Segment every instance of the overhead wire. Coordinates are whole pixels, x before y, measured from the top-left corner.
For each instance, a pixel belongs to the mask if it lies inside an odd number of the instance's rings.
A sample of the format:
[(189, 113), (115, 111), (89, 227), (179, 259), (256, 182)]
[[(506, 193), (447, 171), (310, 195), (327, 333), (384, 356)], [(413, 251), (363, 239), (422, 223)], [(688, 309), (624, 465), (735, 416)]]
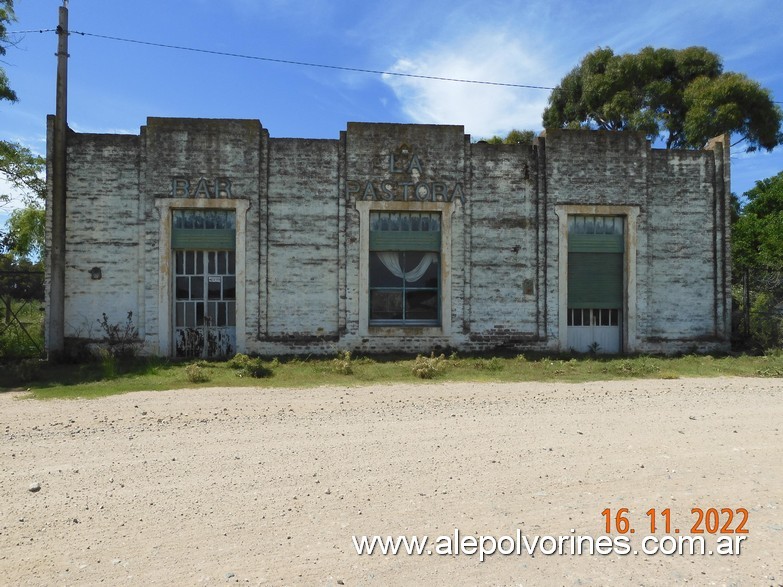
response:
[[(389, 76), (472, 84), (542, 90), (553, 90), (554, 87), (527, 84), (458, 78), (369, 69), (329, 64), (300, 61), (244, 54), (147, 41), (74, 30), (70, 30), (68, 34), (72, 34), (122, 42), (154, 47), (236, 58), (307, 67)], [(41, 30), (13, 31), (18, 34), (56, 31), (58, 29), (43, 29)]]
[[(540, 90), (554, 90), (554, 87), (538, 85), (447, 77), (370, 69), (284, 59), (250, 55), (244, 54), (153, 42), (81, 31), (72, 30), (68, 33), (97, 38), (154, 47), (251, 60), (282, 64), (368, 74), (460, 83)], [(57, 32), (57, 28), (52, 29), (40, 29), (17, 31), (13, 31), (12, 34)], [(771, 101), (776, 104), (783, 104), (783, 101)]]

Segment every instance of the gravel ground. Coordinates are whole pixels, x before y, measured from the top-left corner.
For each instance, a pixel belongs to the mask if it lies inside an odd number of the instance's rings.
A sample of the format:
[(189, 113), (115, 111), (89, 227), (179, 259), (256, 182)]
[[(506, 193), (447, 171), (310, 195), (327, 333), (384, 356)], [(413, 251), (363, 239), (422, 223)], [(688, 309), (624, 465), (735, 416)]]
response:
[[(306, 389), (206, 389), (135, 393), (94, 400), (34, 401), (18, 393), (0, 394), (0, 504), (0, 583), (11, 585), (157, 584), (386, 585), (783, 585), (783, 379), (718, 378), (553, 384), (529, 383), (505, 384), (461, 383)], [(492, 555), (481, 563), (478, 554), (453, 556), (357, 555), (353, 535), (427, 535), (432, 543), (441, 535), (512, 536), (604, 536), (604, 509), (628, 508), (634, 534), (626, 533), (631, 548), (640, 551), (643, 536), (650, 534), (648, 510), (670, 508), (672, 525), (688, 536), (696, 519), (691, 508), (747, 508), (749, 516), (740, 555), (533, 554)], [(718, 536), (704, 534), (708, 548), (717, 548)], [(737, 528), (740, 514), (728, 526)]]

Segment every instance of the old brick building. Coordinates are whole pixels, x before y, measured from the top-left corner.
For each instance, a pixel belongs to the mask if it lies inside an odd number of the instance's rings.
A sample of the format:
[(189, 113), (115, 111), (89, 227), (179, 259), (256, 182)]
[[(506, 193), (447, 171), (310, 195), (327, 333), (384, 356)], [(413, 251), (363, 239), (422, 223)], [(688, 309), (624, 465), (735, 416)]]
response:
[(669, 352), (726, 348), (729, 336), (729, 153), (726, 141), (718, 138), (701, 151), (656, 151), (641, 134), (551, 130), (531, 144), (499, 145), (472, 142), (460, 126), (350, 123), (337, 140), (275, 139), (255, 120), (149, 119), (138, 136), (68, 133), (65, 332), (67, 339), (101, 339), (98, 320), (105, 312), (111, 322), (122, 323), (130, 311), (146, 352), (159, 355), (212, 356), (242, 352), (266, 354), (332, 353), (336, 350), (427, 352), (448, 347), (474, 352), (499, 348), (558, 351)]

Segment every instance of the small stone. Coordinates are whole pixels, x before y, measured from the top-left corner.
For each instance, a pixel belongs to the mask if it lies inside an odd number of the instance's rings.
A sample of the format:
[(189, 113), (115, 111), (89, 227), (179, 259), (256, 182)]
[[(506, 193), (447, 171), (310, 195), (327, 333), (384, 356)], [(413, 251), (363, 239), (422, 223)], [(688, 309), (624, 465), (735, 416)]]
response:
[(325, 492), (326, 495), (330, 495), (331, 493), (330, 489), (327, 489)]
[(227, 573), (226, 573), (225, 577), (227, 580), (235, 577), (235, 573), (231, 572)]
[(337, 582), (338, 585), (343, 585), (345, 584), (343, 580), (342, 579), (338, 579)]
[(40, 483), (34, 482), (28, 487), (28, 491), (33, 493), (37, 492), (41, 490), (41, 486)]

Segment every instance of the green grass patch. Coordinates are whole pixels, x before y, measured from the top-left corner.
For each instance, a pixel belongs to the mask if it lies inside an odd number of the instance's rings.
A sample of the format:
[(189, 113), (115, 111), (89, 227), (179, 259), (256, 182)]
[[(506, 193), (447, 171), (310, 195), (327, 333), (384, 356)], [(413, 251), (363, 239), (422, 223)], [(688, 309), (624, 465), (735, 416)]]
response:
[(99, 361), (83, 364), (52, 364), (35, 360), (16, 361), (0, 367), (0, 391), (29, 390), (34, 398), (90, 398), (143, 390), (162, 390), (199, 387), (315, 387), (325, 385), (356, 386), (370, 384), (459, 381), (490, 381), (494, 382), (537, 381), (583, 382), (588, 381), (645, 378), (669, 379), (722, 376), (783, 377), (783, 352), (773, 352), (763, 356), (728, 356), (690, 355), (676, 358), (644, 356), (607, 358), (591, 356), (548, 356), (524, 355), (501, 357), (469, 357), (436, 355), (413, 357), (362, 357), (343, 351), (335, 357), (311, 358), (259, 358), (240, 355), (228, 361), (173, 361), (162, 359), (122, 359), (108, 356)]

